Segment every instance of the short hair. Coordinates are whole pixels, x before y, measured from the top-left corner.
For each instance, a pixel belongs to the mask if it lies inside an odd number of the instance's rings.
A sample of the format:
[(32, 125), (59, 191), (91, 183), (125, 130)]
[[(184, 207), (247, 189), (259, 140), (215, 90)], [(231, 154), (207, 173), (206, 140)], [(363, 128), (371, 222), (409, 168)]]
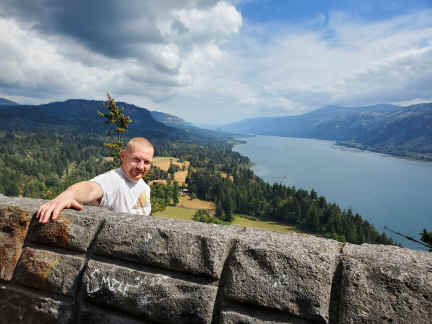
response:
[(151, 142), (147, 139), (143, 137), (137, 137), (130, 139), (125, 148), (125, 151), (130, 151), (134, 145), (139, 144), (137, 145), (141, 145), (147, 148), (150, 148), (154, 150), (154, 148)]

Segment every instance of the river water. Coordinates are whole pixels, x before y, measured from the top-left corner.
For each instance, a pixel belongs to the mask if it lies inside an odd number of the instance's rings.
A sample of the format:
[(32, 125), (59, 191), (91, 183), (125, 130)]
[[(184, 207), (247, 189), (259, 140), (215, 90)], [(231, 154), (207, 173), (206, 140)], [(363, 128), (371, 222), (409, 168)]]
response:
[(432, 162), (410, 161), (372, 152), (349, 149), (338, 146), (333, 142), (320, 140), (267, 136), (258, 136), (245, 139), (248, 143), (236, 145), (233, 150), (249, 157), (254, 164), (253, 169), (256, 174), (268, 183), (281, 183), (286, 185), (309, 190), (314, 189), (318, 194), (323, 196), (330, 202), (335, 202), (343, 209), (351, 208), (354, 213), (358, 213), (376, 227), (379, 232), (384, 232), (405, 247), (421, 250), (421, 246), (393, 234), (385, 230), (384, 226), (413, 237), (419, 239), (419, 233), (425, 228), (432, 232)]

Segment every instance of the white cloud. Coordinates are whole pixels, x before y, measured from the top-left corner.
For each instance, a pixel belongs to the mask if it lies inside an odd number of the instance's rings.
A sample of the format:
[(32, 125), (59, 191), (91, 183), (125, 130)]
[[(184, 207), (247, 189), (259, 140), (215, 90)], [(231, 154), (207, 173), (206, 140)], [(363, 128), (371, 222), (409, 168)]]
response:
[[(27, 8), (16, 3), (7, 1), (0, 6), (11, 17), (0, 17), (0, 47), (3, 59), (0, 63), (3, 72), (0, 78), (0, 95), (12, 98), (20, 98), (22, 103), (37, 103), (43, 98), (50, 100), (59, 100), (74, 97), (99, 97), (108, 91), (117, 96), (140, 98), (135, 104), (153, 104), (170, 98), (182, 87), (186, 87), (192, 83), (191, 71), (184, 67), (186, 61), (194, 60), (202, 64), (209, 64), (221, 54), (220, 44), (227, 37), (239, 30), (241, 23), (241, 16), (233, 5), (215, 0), (203, 1), (168, 1), (147, 3), (140, 1), (132, 1), (126, 6), (120, 6), (118, 2), (108, 1), (106, 6), (94, 11), (91, 7), (85, 13), (87, 20), (85, 26), (78, 23), (74, 31), (66, 22), (77, 16), (81, 7), (67, 4), (69, 11), (64, 23), (57, 15), (59, 7), (50, 0), (44, 0), (42, 4), (56, 8), (47, 12), (39, 11), (32, 5), (33, 15), (26, 17)], [(171, 27), (177, 24), (184, 24), (185, 28), (180, 35), (178, 29)]]
[[(298, 114), (330, 104), (363, 105), (391, 102), (399, 102), (422, 98), (426, 101), (432, 96), (432, 51), (432, 11), (424, 11), (388, 20), (375, 22), (356, 21), (340, 13), (332, 13), (328, 18), (328, 27), (308, 29), (297, 26), (269, 25), (245, 26), (241, 33), (224, 46), (216, 67), (208, 64), (201, 66), (199, 75), (193, 74), (194, 88), (188, 90), (188, 95), (199, 94), (200, 101), (194, 105), (209, 107), (205, 113), (209, 121), (223, 121), (265, 115)], [(190, 118), (197, 115), (198, 108)]]
[(218, 39), (222, 39), (234, 33), (237, 33), (242, 23), (242, 16), (233, 6), (225, 2), (220, 2), (211, 8), (206, 10), (191, 8), (193, 9), (181, 9), (173, 12), (173, 14), (176, 19), (177, 29), (180, 35), (192, 41), (201, 39), (208, 40), (209, 38), (213, 40)]
[[(251, 24), (235, 7), (236, 1), (202, 0), (128, 1), (127, 5), (117, 1), (108, 0), (103, 8), (91, 6), (83, 13), (83, 6), (89, 5), (84, 1), (66, 2), (60, 5), (54, 0), (34, 0), (41, 6), (31, 5), (32, 12), (20, 2), (4, 0), (0, 7), (0, 49), (2, 56), (0, 63), (0, 95), (24, 103), (36, 103), (73, 98), (101, 98), (109, 91), (116, 99), (176, 114), (189, 121), (227, 122), (260, 115), (298, 114), (330, 104), (360, 105), (389, 102), (410, 102), (431, 99), (432, 69), (432, 9), (380, 21), (363, 21), (339, 12), (319, 14), (303, 24), (290, 25), (286, 22), (259, 24)], [(63, 16), (58, 15), (59, 6), (67, 6)], [(37, 10), (51, 5), (54, 10)]]

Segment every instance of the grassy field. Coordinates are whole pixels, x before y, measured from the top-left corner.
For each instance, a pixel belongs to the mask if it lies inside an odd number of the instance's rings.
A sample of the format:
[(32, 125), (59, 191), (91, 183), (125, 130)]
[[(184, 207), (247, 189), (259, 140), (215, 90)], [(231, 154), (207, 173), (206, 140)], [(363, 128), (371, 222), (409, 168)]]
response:
[[(247, 227), (252, 227), (270, 230), (282, 232), (293, 232), (297, 230), (292, 227), (284, 225), (277, 224), (273, 222), (269, 222), (256, 220), (252, 220), (248, 219), (241, 215), (236, 215), (235, 219), (233, 224), (242, 226)], [(197, 209), (168, 206), (164, 211), (156, 213), (152, 216), (161, 217), (174, 218), (176, 219), (191, 220)]]
[[(152, 164), (157, 167), (161, 169), (161, 170), (168, 171), (170, 164), (177, 165), (180, 169), (179, 171), (175, 172), (174, 176), (174, 180), (178, 182), (180, 184), (184, 184), (186, 179), (187, 173), (190, 163), (189, 161), (179, 162), (178, 158), (170, 157), (154, 157), (152, 161)], [(184, 168), (184, 171), (181, 170)]]
[(179, 219), (188, 220), (192, 220), (192, 218), (196, 211), (196, 209), (191, 209), (179, 207), (168, 206), (164, 211), (155, 213), (154, 212), (153, 216), (160, 217), (165, 217)]
[(179, 202), (178, 206), (180, 207), (192, 209), (196, 210), (199, 209), (215, 210), (215, 203), (198, 199), (190, 199), (189, 196), (183, 196), (179, 198)]
[(272, 222), (256, 220), (252, 220), (244, 217), (240, 215), (236, 215), (236, 216), (232, 224), (236, 225), (240, 225), (246, 227), (252, 227), (270, 230), (282, 232), (296, 232), (297, 230), (291, 226), (283, 225)]
[[(198, 209), (206, 209), (211, 211), (215, 211), (215, 205), (213, 202), (198, 200), (200, 199), (190, 199), (189, 196), (181, 196), (177, 207), (169, 206), (163, 211), (153, 214), (153, 216), (160, 217), (165, 217), (186, 220), (191, 220)], [(252, 227), (283, 232), (292, 232), (297, 230), (292, 227), (271, 222), (247, 219), (244, 215), (236, 215), (233, 224), (248, 227)], [(190, 163), (189, 161), (179, 162), (177, 158), (171, 157), (154, 157), (152, 163), (156, 166), (163, 170), (167, 171), (171, 163), (178, 165), (182, 170), (183, 166), (187, 170)], [(181, 184), (185, 182), (187, 171), (177, 171), (173, 178)], [(227, 177), (226, 173), (221, 172), (221, 176)], [(232, 176), (230, 176), (230, 177), (232, 181)], [(158, 182), (157, 180), (153, 182)]]

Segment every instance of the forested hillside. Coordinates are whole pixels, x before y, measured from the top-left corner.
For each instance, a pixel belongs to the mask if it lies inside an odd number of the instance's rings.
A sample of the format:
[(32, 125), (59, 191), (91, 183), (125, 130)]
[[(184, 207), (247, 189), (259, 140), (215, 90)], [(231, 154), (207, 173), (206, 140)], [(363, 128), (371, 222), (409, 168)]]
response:
[(28, 133), (9, 131), (0, 133), (0, 192), (6, 195), (13, 196), (22, 195), (27, 197), (44, 198), (52, 198), (73, 183), (82, 179), (87, 179), (105, 170), (110, 166), (102, 159), (104, 150), (102, 138), (68, 134), (67, 136), (54, 133), (50, 131), (44, 131)]
[[(205, 145), (198, 143), (186, 143), (177, 141), (155, 140), (156, 154), (163, 156), (174, 156), (191, 162), (188, 179), (189, 191), (202, 199), (217, 202), (217, 218), (228, 222), (232, 220), (235, 212), (266, 220), (270, 220), (295, 226), (303, 231), (320, 234), (340, 240), (356, 243), (366, 242), (377, 243), (387, 243), (391, 242), (384, 234), (380, 234), (367, 222), (350, 211), (343, 211), (336, 205), (327, 202), (324, 197), (319, 197), (314, 191), (310, 192), (286, 186), (266, 184), (249, 169), (249, 159), (231, 150), (231, 145), (227, 143), (209, 142)], [(1, 133), (0, 156), (0, 193), (12, 196), (22, 196), (51, 199), (70, 185), (78, 181), (87, 180), (112, 167), (111, 162), (104, 159), (106, 153), (103, 143), (108, 139), (101, 136), (64, 135), (50, 132), (39, 132), (27, 133), (10, 131)], [(165, 188), (152, 189), (155, 201), (155, 207), (164, 199), (179, 187), (170, 182)], [(151, 178), (168, 178), (166, 173), (154, 168)]]
[[(151, 139), (156, 149), (156, 156), (170, 156), (190, 161), (187, 179), (188, 189), (191, 194), (216, 203), (216, 213), (210, 217), (229, 224), (237, 214), (294, 226), (303, 231), (354, 243), (393, 243), (384, 234), (380, 234), (366, 221), (350, 210), (344, 211), (316, 193), (277, 184), (271, 185), (265, 183), (251, 171), (249, 159), (231, 150), (234, 140), (224, 134), (186, 127), (182, 129), (168, 127), (154, 120), (147, 110), (125, 104), (125, 113), (133, 119), (124, 140), (134, 136), (145, 136)], [(105, 156), (109, 154), (103, 144), (112, 141), (107, 136), (103, 121), (97, 118), (97, 111), (106, 109), (97, 102), (77, 100), (38, 106), (22, 106), (1, 109), (0, 156), (0, 193), (12, 196), (22, 196), (51, 199), (75, 182), (89, 179), (113, 167), (113, 162)], [(152, 185), (152, 202), (155, 211), (174, 201), (179, 187), (166, 172), (154, 167), (147, 180), (164, 178), (168, 183)]]
[[(97, 112), (105, 110), (104, 102), (92, 100), (74, 100), (76, 99), (62, 102), (55, 102), (43, 105), (25, 105), (5, 106), (0, 109), (0, 130), (33, 131), (38, 131), (47, 129), (62, 132), (77, 134), (105, 135), (106, 131), (106, 127), (103, 120), (97, 117)], [(134, 123), (131, 124), (129, 132), (132, 136), (145, 133), (147, 137), (154, 138), (171, 138), (186, 137), (187, 133), (177, 128), (169, 127), (153, 119), (150, 112), (146, 109), (125, 103), (118, 103), (119, 106), (125, 109), (125, 113), (131, 117)], [(146, 128), (141, 128), (143, 124)]]
[[(214, 159), (206, 165), (202, 163), (190, 173), (188, 180), (189, 189), (197, 194), (199, 198), (216, 202), (216, 216), (226, 221), (231, 221), (236, 213), (248, 215), (261, 220), (269, 220), (288, 225), (292, 225), (303, 231), (318, 234), (344, 242), (361, 243), (365, 242), (387, 244), (392, 242), (385, 234), (379, 234), (372, 225), (350, 210), (343, 211), (336, 204), (328, 203), (324, 197), (320, 196), (313, 190), (309, 192), (305, 190), (289, 187), (279, 184), (268, 184), (254, 174), (241, 160), (240, 156), (232, 156), (239, 162), (226, 164), (220, 160), (215, 163)], [(230, 176), (224, 178), (217, 171), (219, 167)]]

